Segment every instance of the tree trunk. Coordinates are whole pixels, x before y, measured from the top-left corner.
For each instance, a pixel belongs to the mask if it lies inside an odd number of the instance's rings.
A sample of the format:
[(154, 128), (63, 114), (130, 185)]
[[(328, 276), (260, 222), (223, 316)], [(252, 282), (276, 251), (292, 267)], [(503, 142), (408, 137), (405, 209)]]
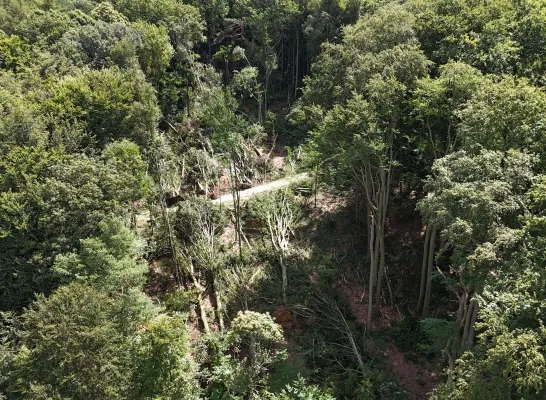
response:
[(380, 178), (379, 200), (377, 204), (379, 217), (379, 222), (377, 225), (379, 244), (379, 255), (380, 259), (379, 263), (379, 267), (377, 275), (377, 283), (375, 297), (376, 297), (375, 304), (375, 311), (379, 313), (382, 293), (382, 283), (385, 266), (385, 246), (384, 242), (385, 234), (384, 232), (385, 228), (386, 211), (388, 191), (387, 178), (387, 171), (383, 169), (379, 170)]
[[(366, 202), (367, 217), (366, 219), (367, 227), (368, 239), (369, 241), (372, 235), (372, 233), (371, 232), (373, 228), (372, 224), (371, 209), (369, 202)], [(371, 262), (372, 252), (369, 248), (369, 245), (368, 248), (366, 260), (367, 263)]]
[(279, 256), (280, 266), (281, 266), (282, 278), (282, 289), (283, 301), (286, 305), (288, 303), (287, 298), (287, 284), (288, 286), (287, 279), (287, 271), (286, 266), (284, 262), (284, 258), (282, 252)]
[[(170, 221), (169, 213), (166, 202), (165, 196), (162, 192), (161, 199), (161, 206), (163, 217), (164, 222), (167, 228), (167, 232), (172, 259), (174, 266), (174, 275), (176, 282), (179, 287), (184, 284), (183, 273), (180, 264), (175, 240), (175, 237)], [(160, 187), (160, 189), (163, 193), (163, 188)], [(161, 187), (161, 181), (160, 184)]]
[(314, 208), (317, 208), (317, 201), (318, 183), (318, 164), (315, 168), (314, 185)]
[(459, 305), (457, 313), (456, 324), (456, 332), (453, 339), (452, 344), (452, 353), (453, 357), (457, 358), (460, 354), (461, 346), (461, 338), (465, 333), (460, 331), (463, 329), (463, 322), (466, 318), (467, 308), (467, 302), (469, 295), (468, 291), (464, 290), (462, 294), (459, 297)]
[(377, 275), (377, 281), (375, 297), (375, 303), (374, 307), (377, 314), (380, 310), (380, 306), (382, 294), (382, 284), (385, 267), (385, 255), (384, 232), (384, 223), (382, 227), (381, 225), (378, 230), (379, 238), (379, 256), (380, 258), (379, 263), (379, 267)]
[(453, 373), (455, 366), (455, 362), (451, 349), (453, 344), (453, 340), (451, 337), (447, 342), (446, 348), (445, 351), (447, 355), (448, 359), (448, 367), (447, 374), (448, 378), (447, 381), (451, 383), (453, 380)]
[(215, 301), (216, 305), (215, 312), (221, 332), (223, 333), (225, 329), (224, 322), (222, 314), (223, 310), (220, 294), (218, 287), (218, 283), (214, 276), (212, 278), (212, 282)]
[(264, 89), (264, 113), (265, 117), (267, 117), (267, 113), (268, 95), (268, 86), (269, 78), (269, 74), (266, 70), (266, 75)]
[(375, 270), (374, 268), (374, 289), (377, 285), (378, 275), (379, 263), (380, 243), (379, 239), (379, 235), (380, 233), (377, 226), (374, 226), (374, 254), (373, 254)]
[(457, 313), (456, 324), (458, 328), (461, 326), (464, 314), (464, 310), (466, 303), (467, 295), (468, 294), (464, 293), (463, 294), (459, 299), (459, 305)]
[(295, 66), (295, 70), (294, 91), (294, 99), (298, 98), (297, 97), (298, 76), (299, 74), (299, 30), (296, 30), (296, 47)]
[(424, 246), (421, 273), (420, 288), (418, 300), (416, 308), (416, 312), (417, 314), (421, 313), (423, 305), (425, 290), (427, 274), (427, 270), (428, 262), (427, 264), (428, 257), (429, 247), (431, 232), (430, 226), (427, 226), (426, 229)]
[(206, 314), (206, 312), (201, 295), (201, 293), (199, 289), (200, 285), (198, 284), (197, 280), (193, 271), (190, 274), (195, 288), (199, 291), (197, 298), (198, 306), (200, 317), (203, 327), (204, 332), (209, 335), (210, 331), (210, 330)]
[(475, 329), (475, 325), (477, 318), (479, 309), (479, 305), (476, 300), (476, 302), (474, 306), (473, 313), (470, 326), (470, 330), (468, 334), (467, 345), (467, 349), (472, 349), (474, 345)]
[(377, 266), (376, 267), (375, 246), (375, 228), (373, 225), (374, 221), (373, 216), (370, 216), (371, 222), (372, 225), (370, 231), (369, 245), (370, 259), (371, 260), (370, 267), (369, 282), (368, 305), (367, 326), (367, 330), (371, 333), (372, 324), (373, 296), (376, 277), (375, 274)]
[(242, 261), (242, 242), (240, 212), (240, 199), (239, 180), (238, 175), (237, 168), (233, 159), (234, 156), (232, 156), (231, 167), (231, 188), (234, 206), (235, 222), (235, 237), (238, 247), (239, 256)]
[(436, 225), (433, 225), (429, 244), (429, 250), (427, 263), (428, 263), (426, 284), (426, 288), (423, 306), (423, 318), (427, 318), (429, 314), (430, 299), (431, 293), (432, 279), (432, 275), (434, 260), (435, 245), (437, 232), (437, 228)]
[(461, 350), (463, 351), (468, 350), (471, 346), (473, 341), (474, 335), (474, 325), (477, 318), (477, 309), (478, 307), (476, 299), (472, 299), (469, 304), (466, 314), (465, 319), (465, 323), (461, 343)]

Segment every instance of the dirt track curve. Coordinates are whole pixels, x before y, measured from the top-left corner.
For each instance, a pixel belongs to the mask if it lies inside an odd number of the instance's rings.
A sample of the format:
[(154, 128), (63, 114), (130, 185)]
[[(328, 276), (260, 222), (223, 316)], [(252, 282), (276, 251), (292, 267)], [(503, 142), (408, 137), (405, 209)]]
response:
[[(240, 198), (241, 202), (246, 202), (251, 198), (262, 193), (289, 186), (289, 185), (303, 180), (309, 177), (309, 173), (301, 173), (296, 175), (295, 175), (263, 184), (244, 190), (240, 192)], [(216, 204), (220, 204), (226, 207), (233, 207), (233, 197), (231, 193), (223, 195), (216, 199), (212, 200), (212, 203)], [(148, 210), (141, 210), (139, 214), (136, 216), (137, 222), (137, 227), (144, 228), (148, 223), (150, 218), (150, 214)], [(176, 211), (176, 207), (168, 208), (169, 212)]]
[[(247, 189), (240, 192), (240, 200), (244, 202), (248, 200), (254, 196), (259, 194), (288, 186), (293, 183), (301, 181), (309, 177), (309, 173), (302, 173), (300, 174), (284, 178)], [(212, 203), (217, 204), (222, 204), (228, 207), (233, 207), (233, 197), (231, 193), (229, 194), (225, 194), (214, 200), (212, 200)]]

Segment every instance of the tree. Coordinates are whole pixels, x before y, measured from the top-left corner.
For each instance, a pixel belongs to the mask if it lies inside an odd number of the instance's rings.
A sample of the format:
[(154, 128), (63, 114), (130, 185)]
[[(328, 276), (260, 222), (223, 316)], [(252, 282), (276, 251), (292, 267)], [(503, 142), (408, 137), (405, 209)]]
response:
[(257, 389), (265, 384), (266, 372), (273, 362), (283, 357), (283, 352), (279, 351), (279, 347), (284, 341), (281, 327), (275, 323), (269, 314), (263, 314), (251, 311), (239, 312), (232, 322), (231, 327), (226, 336), (227, 343), (232, 347), (233, 351), (243, 359), (238, 360), (244, 365), (244, 369), (246, 381), (245, 396), (250, 399), (255, 399), (260, 398), (257, 394)]
[(439, 65), (445, 64), (450, 60), (464, 62), (487, 73), (504, 74), (510, 74), (516, 71), (521, 44), (516, 41), (518, 22), (516, 16), (517, 2), (506, 0), (496, 0), (485, 3), (476, 3), (469, 0), (454, 1), (450, 0), (438, 0), (430, 1), (416, 0), (408, 3), (407, 7), (415, 16), (414, 27), (418, 37), (428, 57)]
[(170, 64), (171, 59), (174, 53), (174, 49), (170, 43), (167, 29), (163, 26), (158, 26), (140, 21), (132, 25), (140, 37), (140, 42), (137, 47), (138, 58), (142, 71), (157, 85), (158, 81)]
[[(518, 238), (518, 222), (517, 217), (523, 213), (525, 204), (524, 194), (532, 177), (533, 158), (527, 154), (514, 151), (506, 153), (484, 150), (475, 156), (459, 151), (436, 161), (427, 185), (428, 196), (418, 204), (426, 222), (438, 227), (443, 244), (438, 254), (449, 254), (450, 273), (440, 271), (447, 286), (458, 297), (459, 305), (455, 323), (456, 333), (447, 349), (448, 355), (452, 361), (466, 349), (472, 348), (479, 303), (477, 297), (484, 291), (484, 284), (491, 275), (495, 276), (498, 260), (505, 259), (513, 250)], [(430, 298), (429, 282), (431, 278), (430, 271), (427, 280), (427, 292), (424, 300), (423, 311), (428, 313)], [(450, 363), (451, 370), (454, 364)]]
[(525, 79), (517, 79), (513, 77), (506, 77), (497, 83), (480, 86), (478, 90), (460, 111), (460, 135), (465, 149), (475, 150), (483, 148), (493, 150), (506, 151), (513, 149), (541, 154), (544, 150), (544, 112), (546, 108), (546, 93), (543, 89), (534, 87)]
[[(264, 109), (267, 110), (268, 93), (272, 77), (280, 64), (283, 68), (286, 63), (291, 64), (291, 76), (288, 84), (290, 93), (295, 96), (298, 82), (301, 48), (299, 41), (301, 34), (301, 22), (298, 24), (298, 7), (297, 2), (290, 0), (280, 0), (270, 3), (266, 3), (255, 0), (245, 0), (234, 3), (231, 14), (242, 22), (246, 32), (244, 36), (246, 53), (248, 53), (248, 62), (261, 70), (264, 75)], [(292, 58), (283, 59), (285, 52), (289, 54), (284, 48), (292, 36), (296, 39), (291, 44)]]
[(102, 19), (93, 24), (88, 24), (72, 28), (65, 32), (60, 40), (55, 44), (54, 49), (77, 67), (88, 67), (92, 69), (102, 69), (116, 66), (122, 69), (133, 68), (138, 65), (137, 60), (136, 48), (138, 44), (138, 39), (134, 30), (124, 22), (106, 22)]
[(135, 22), (141, 20), (156, 25), (166, 26), (168, 30), (173, 48), (178, 52), (189, 52), (194, 45), (202, 41), (203, 24), (200, 17), (199, 12), (195, 7), (175, 0), (119, 0), (115, 2), (116, 9), (126, 16), (130, 21)]
[[(428, 77), (423, 78), (417, 81), (411, 105), (422, 130), (426, 133), (426, 139), (422, 139), (426, 144), (427, 165), (431, 165), (434, 160), (449, 154), (460, 147), (459, 128), (460, 121), (458, 113), (468, 100), (470, 100), (478, 88), (486, 83), (480, 72), (467, 64), (452, 62), (439, 67), (439, 76), (435, 79)], [(421, 284), (416, 309), (417, 313), (423, 312), (424, 317), (428, 317), (428, 301), (424, 301), (426, 297), (430, 297), (437, 231), (437, 226), (427, 224), (425, 235), (421, 275)]]
[(412, 17), (400, 6), (388, 5), (378, 9), (374, 14), (361, 18), (354, 26), (345, 28), (343, 44), (326, 47), (313, 67), (295, 117), (304, 121), (314, 131), (309, 145), (317, 166), (330, 167), (337, 176), (348, 177), (359, 186), (364, 196), (367, 209), (369, 259), (370, 263), (368, 328), (371, 328), (373, 310), (378, 311), (382, 293), (382, 282), (385, 269), (385, 224), (397, 153), (396, 147), (402, 142), (397, 138), (401, 116), (408, 92), (416, 80), (426, 73), (429, 63), (417, 46), (411, 25)]
[[(8, 393), (27, 398), (62, 398), (87, 399), (91, 390), (97, 399), (121, 399), (126, 398), (132, 374), (130, 355), (130, 337), (124, 334), (124, 323), (118, 299), (84, 284), (73, 283), (62, 287), (48, 298), (41, 296), (21, 318), (21, 324), (18, 334), (17, 347), (9, 349), (14, 352), (6, 370)], [(144, 321), (133, 321), (134, 327)]]
[(30, 64), (31, 55), (30, 54), (30, 46), (19, 37), (15, 35), (8, 36), (0, 34), (0, 70), (4, 70), (11, 71), (15, 73), (21, 70), (26, 66)]
[(126, 23), (128, 22), (125, 16), (116, 10), (110, 2), (106, 1), (99, 3), (91, 10), (90, 15), (97, 20), (101, 20), (110, 23)]
[(200, 387), (197, 379), (198, 369), (196, 362), (191, 358), (185, 319), (180, 315), (169, 316), (161, 315), (146, 323), (136, 339), (134, 361), (136, 365), (131, 388), (132, 398), (139, 399), (161, 398), (166, 399), (184, 399), (191, 400), (200, 398)]
[(146, 264), (138, 261), (137, 243), (135, 235), (118, 220), (112, 219), (100, 221), (99, 226), (101, 233), (99, 237), (80, 239), (80, 252), (57, 255), (53, 270), (67, 280), (78, 280), (94, 284), (107, 289), (128, 289), (142, 286), (144, 282), (144, 275), (148, 269)]
[(307, 384), (306, 380), (300, 377), (299, 379), (294, 382), (289, 384), (283, 389), (279, 395), (271, 395), (270, 400), (333, 400), (334, 398), (316, 386)]
[(517, 70), (519, 75), (525, 76), (532, 81), (543, 84), (543, 78), (541, 77), (546, 66), (545, 64), (544, 43), (546, 36), (544, 30), (544, 23), (545, 19), (543, 2), (533, 0), (526, 0), (516, 3), (517, 23), (517, 28), (515, 31), (515, 37), (519, 45), (520, 49), (519, 53), (520, 57)]
[(38, 147), (46, 144), (49, 136), (46, 128), (44, 116), (40, 114), (39, 105), (34, 102), (29, 100), (30, 95), (22, 83), (15, 75), (7, 74), (0, 75), (0, 111), (2, 114), (2, 118), (0, 122), (0, 153), (3, 156), (8, 152), (12, 146), (33, 146)]
[(201, 102), (198, 107), (197, 116), (204, 129), (211, 130), (211, 144), (216, 153), (220, 155), (228, 165), (230, 176), (230, 188), (233, 194), (235, 229), (235, 240), (238, 246), (239, 255), (242, 260), (242, 250), (243, 236), (241, 220), (241, 205), (239, 193), (245, 187), (250, 187), (259, 176), (259, 172), (255, 166), (258, 161), (257, 146), (263, 138), (264, 132), (261, 126), (254, 124), (250, 124), (236, 112), (236, 102), (231, 93), (216, 87), (211, 87), (203, 91)]
[(258, 199), (253, 205), (254, 212), (262, 221), (265, 225), (264, 229), (270, 240), (275, 253), (278, 258), (282, 274), (282, 297), (284, 302), (287, 303), (288, 274), (286, 260), (290, 250), (290, 238), (294, 233), (294, 229), (299, 221), (300, 215), (300, 211), (299, 206), (295, 200), (294, 195), (288, 190), (281, 190), (269, 196)]
[(529, 216), (522, 233), (522, 237), (517, 250), (505, 261), (499, 263), (496, 279), (489, 279), (482, 294), (478, 299), (480, 306), (480, 320), (476, 347), (474, 353), (465, 353), (457, 362), (451, 376), (452, 380), (436, 389), (433, 394), (432, 399), (542, 399), (546, 392), (546, 382), (541, 371), (546, 367), (544, 347), (546, 336), (544, 325), (545, 316), (544, 291), (545, 284), (544, 263), (544, 216)]
[(412, 107), (416, 118), (419, 122), (419, 128), (425, 132), (426, 136), (428, 157), (433, 161), (457, 150), (461, 143), (459, 136), (459, 112), (482, 86), (487, 86), (487, 81), (478, 70), (466, 64), (459, 62), (450, 62), (439, 67), (439, 74), (438, 78), (424, 77), (416, 82), (416, 88), (413, 94)]
[[(67, 155), (57, 150), (49, 152), (41, 148), (13, 148), (0, 162), (0, 260), (4, 267), (1, 272), (0, 307), (4, 309), (18, 309), (28, 304), (35, 293), (48, 293), (58, 285), (57, 275), (50, 271), (57, 255), (79, 251), (83, 239), (100, 236), (100, 224), (110, 216), (124, 217), (124, 209), (129, 211), (132, 203), (146, 194), (146, 182), (143, 163), (139, 164), (139, 155), (135, 145), (121, 143), (109, 147), (102, 160), (80, 155)], [(122, 163), (124, 155), (134, 156), (134, 164)]]
[(226, 0), (190, 0), (189, 3), (199, 9), (203, 18), (206, 23), (207, 33), (207, 48), (209, 61), (211, 57), (212, 47), (217, 35), (221, 29), (225, 18), (229, 11), (229, 2)]
[(123, 70), (115, 67), (93, 71), (83, 71), (71, 76), (64, 77), (52, 87), (52, 96), (43, 105), (43, 113), (48, 116), (48, 123), (53, 134), (68, 121), (74, 121), (83, 125), (86, 135), (79, 144), (79, 148), (94, 147), (102, 148), (112, 141), (124, 139), (128, 139), (141, 146), (148, 146), (155, 133), (156, 126), (160, 115), (154, 90), (145, 80), (141, 72), (134, 70)]
[(223, 311), (220, 287), (221, 279), (221, 272), (223, 261), (220, 251), (219, 235), (223, 232), (227, 222), (224, 214), (208, 201), (193, 200), (182, 203), (177, 210), (174, 228), (181, 245), (180, 254), (184, 258), (185, 272), (190, 278), (194, 288), (198, 290), (198, 305), (205, 332), (210, 332), (202, 297), (201, 288), (208, 283), (212, 286), (216, 305), (216, 315), (220, 329), (224, 330)]

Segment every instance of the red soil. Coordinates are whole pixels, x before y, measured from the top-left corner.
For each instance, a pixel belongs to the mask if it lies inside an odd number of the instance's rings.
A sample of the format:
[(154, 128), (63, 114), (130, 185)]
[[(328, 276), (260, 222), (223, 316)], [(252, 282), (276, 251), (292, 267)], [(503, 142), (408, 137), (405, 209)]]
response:
[[(440, 383), (441, 373), (425, 359), (419, 356), (418, 364), (405, 358), (403, 353), (399, 351), (393, 343), (389, 341), (386, 349), (383, 354), (397, 379), (400, 384), (407, 392), (408, 400), (419, 400), (428, 399), (428, 394)], [(366, 324), (368, 306), (367, 299), (367, 290), (361, 286), (344, 282), (338, 282), (336, 285), (345, 295), (356, 318), (357, 322), (365, 326)], [(372, 329), (374, 330), (391, 326), (392, 322), (401, 318), (401, 314), (386, 305), (382, 305), (380, 309), (380, 315), (374, 318)]]

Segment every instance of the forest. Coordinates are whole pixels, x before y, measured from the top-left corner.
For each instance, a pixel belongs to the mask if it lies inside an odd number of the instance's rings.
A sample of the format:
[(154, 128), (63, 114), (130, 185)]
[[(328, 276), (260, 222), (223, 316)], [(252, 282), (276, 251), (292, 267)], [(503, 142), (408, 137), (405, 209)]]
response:
[(533, 0), (0, 0), (0, 399), (59, 400), (405, 400), (546, 400), (546, 1)]

